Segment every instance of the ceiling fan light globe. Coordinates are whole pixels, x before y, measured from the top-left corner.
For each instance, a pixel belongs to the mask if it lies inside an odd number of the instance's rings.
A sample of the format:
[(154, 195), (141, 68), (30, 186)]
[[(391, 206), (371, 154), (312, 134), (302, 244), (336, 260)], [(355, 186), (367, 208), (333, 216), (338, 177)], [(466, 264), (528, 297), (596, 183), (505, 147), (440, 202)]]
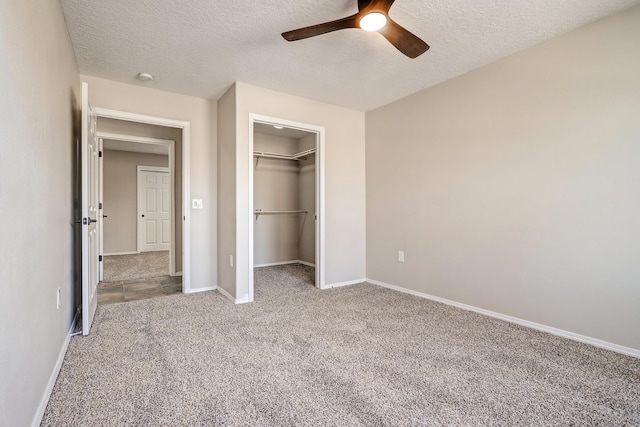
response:
[(387, 18), (385, 14), (378, 12), (372, 12), (362, 17), (359, 23), (360, 28), (366, 31), (377, 31), (381, 29), (385, 26), (387, 22)]

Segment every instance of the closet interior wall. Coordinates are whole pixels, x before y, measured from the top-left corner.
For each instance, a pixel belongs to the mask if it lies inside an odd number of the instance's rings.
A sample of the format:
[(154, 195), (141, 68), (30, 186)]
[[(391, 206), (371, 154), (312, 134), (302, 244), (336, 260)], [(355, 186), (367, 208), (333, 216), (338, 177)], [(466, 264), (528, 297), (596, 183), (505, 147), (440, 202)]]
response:
[[(294, 213), (254, 214), (254, 267), (284, 263), (301, 262), (310, 265), (315, 265), (315, 233), (316, 175), (315, 154), (312, 153), (299, 160), (282, 159), (263, 157), (254, 157), (254, 211), (304, 211)], [(316, 134), (310, 134), (298, 139), (255, 132), (254, 137), (254, 152), (263, 152), (293, 155), (316, 147)]]

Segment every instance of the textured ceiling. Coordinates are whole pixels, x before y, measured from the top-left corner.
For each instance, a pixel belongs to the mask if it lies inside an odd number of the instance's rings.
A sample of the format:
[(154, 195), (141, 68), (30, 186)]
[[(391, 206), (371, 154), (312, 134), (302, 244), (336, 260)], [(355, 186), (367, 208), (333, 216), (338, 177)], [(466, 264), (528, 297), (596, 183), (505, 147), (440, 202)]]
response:
[[(357, 12), (357, 0), (91, 0), (61, 0), (80, 70), (84, 74), (205, 98), (218, 99), (234, 81), (239, 81), (363, 111), (378, 107), (635, 5), (640, 4), (639, 0), (396, 0), (389, 13), (393, 19), (426, 41), (432, 48), (417, 59), (409, 59), (400, 53), (378, 34), (355, 29), (343, 30), (296, 42), (287, 42), (279, 35), (284, 31), (343, 17)], [(154, 74), (155, 80), (144, 84), (135, 78), (140, 71)]]

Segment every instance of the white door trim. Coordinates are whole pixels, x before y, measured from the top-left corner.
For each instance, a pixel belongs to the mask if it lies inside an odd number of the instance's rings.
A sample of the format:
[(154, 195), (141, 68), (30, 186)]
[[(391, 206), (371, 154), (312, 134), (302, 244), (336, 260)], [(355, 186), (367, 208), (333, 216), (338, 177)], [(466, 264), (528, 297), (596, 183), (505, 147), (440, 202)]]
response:
[(182, 263), (183, 269), (182, 273), (183, 293), (191, 293), (190, 235), (190, 166), (190, 122), (126, 112), (102, 108), (94, 108), (95, 112), (98, 117), (108, 118), (143, 123), (168, 127), (177, 128), (182, 130), (182, 216), (183, 220), (182, 225), (183, 246)]
[(171, 145), (176, 145), (174, 140), (163, 139), (148, 137), (144, 137), (121, 134), (105, 132), (97, 132), (98, 137), (105, 139), (110, 140), (148, 144), (164, 145), (169, 147)]
[[(103, 230), (104, 232), (103, 214), (104, 212), (103, 207), (103, 162), (104, 158), (101, 154), (98, 159), (98, 195), (99, 207), (97, 217), (99, 248), (99, 255), (103, 257), (98, 261), (99, 276), (98, 278), (99, 282), (103, 281), (104, 271), (104, 237)], [(99, 153), (103, 153), (103, 139), (100, 137), (99, 132), (95, 132), (98, 139), (98, 147)]]
[(171, 239), (169, 252), (170, 260), (170, 275), (175, 277), (175, 266), (173, 256), (175, 252), (175, 233), (174, 231), (175, 227), (174, 220), (175, 216), (174, 212), (175, 208), (174, 202), (175, 194), (174, 195), (175, 189), (172, 185), (174, 182), (171, 168), (154, 166), (137, 165), (136, 184), (137, 189), (136, 198), (136, 204), (137, 210), (136, 220), (137, 228), (136, 232), (137, 236), (136, 241), (137, 253), (141, 253), (141, 228), (139, 227), (141, 211), (140, 194), (141, 176), (141, 172), (157, 172), (168, 173), (170, 181), (170, 206), (171, 206), (169, 214), (170, 228), (170, 239)]
[[(147, 137), (143, 137), (103, 132), (98, 132), (98, 137), (102, 140), (108, 140), (137, 143), (159, 145), (166, 146), (168, 151), (168, 159), (171, 187), (171, 203), (172, 209), (171, 214), (172, 218), (171, 223), (171, 241), (169, 259), (170, 257), (170, 275), (175, 277), (176, 273), (175, 252), (176, 254), (175, 241), (176, 232), (175, 225), (175, 216), (174, 212), (176, 200), (175, 197), (175, 141), (171, 140)], [(102, 161), (100, 164), (100, 200), (103, 201), (103, 196)], [(103, 242), (103, 228), (100, 228), (100, 241)], [(100, 263), (101, 271), (100, 280), (103, 279), (102, 269), (104, 263)], [(136, 250), (139, 254), (138, 241), (136, 237)], [(101, 246), (101, 253), (104, 257), (103, 249)], [(136, 216), (136, 225), (138, 220)]]
[(254, 123), (260, 123), (271, 125), (277, 125), (300, 130), (316, 134), (316, 211), (318, 217), (315, 223), (315, 242), (316, 288), (325, 289), (325, 204), (324, 183), (325, 161), (324, 157), (325, 137), (325, 127), (307, 124), (284, 119), (249, 113), (249, 136), (248, 159), (249, 183), (248, 205), (249, 209), (248, 256), (248, 302), (252, 302), (254, 298), (254, 232), (253, 227), (254, 213), (254, 187), (253, 183), (254, 177), (254, 159), (253, 155), (254, 139)]
[(97, 287), (99, 279), (99, 268), (98, 264), (99, 250), (99, 242), (97, 218), (99, 214), (98, 203), (98, 173), (99, 157), (98, 146), (99, 142), (96, 135), (96, 127), (97, 117), (94, 110), (89, 103), (88, 84), (83, 82), (82, 86), (81, 131), (81, 209), (82, 218), (77, 220), (82, 224), (82, 323), (82, 334), (88, 336), (97, 307)]

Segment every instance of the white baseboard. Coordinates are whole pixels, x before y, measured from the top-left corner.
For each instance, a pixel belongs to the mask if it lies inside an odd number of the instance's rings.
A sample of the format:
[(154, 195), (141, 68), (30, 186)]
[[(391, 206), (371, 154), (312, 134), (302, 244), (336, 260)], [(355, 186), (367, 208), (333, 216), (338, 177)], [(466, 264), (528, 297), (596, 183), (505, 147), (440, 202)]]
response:
[(252, 302), (253, 301), (249, 299), (249, 295), (248, 294), (244, 294), (242, 298), (238, 298), (235, 300), (235, 304), (244, 304)]
[(51, 374), (40, 403), (32, 421), (32, 426), (36, 427), (40, 426), (43, 417), (52, 392), (54, 387), (66, 354), (70, 342), (71, 336), (74, 331), (74, 327), (76, 323), (76, 316), (74, 316), (68, 332), (59, 353), (58, 358)]
[(129, 252), (118, 252), (108, 253), (104, 253), (103, 256), (124, 255), (135, 255), (139, 253), (136, 251), (131, 251)]
[(234, 297), (230, 295), (227, 291), (220, 287), (218, 287), (217, 290), (219, 292), (228, 299), (235, 304), (236, 301)]
[(480, 308), (420, 292), (408, 289), (371, 279), (365, 279), (369, 283), (390, 289), (435, 301), (465, 310), (474, 312), (505, 321), (573, 340), (609, 350), (633, 357), (640, 358), (640, 349), (635, 349), (567, 331), (534, 322)]
[(258, 264), (254, 264), (254, 268), (268, 267), (271, 266), (285, 265), (298, 263), (298, 261), (296, 260), (292, 260), (288, 261), (285, 261), (269, 263)]
[(311, 267), (315, 268), (315, 264), (313, 263), (301, 260), (298, 260), (297, 263)]
[(353, 285), (363, 283), (367, 281), (367, 279), (363, 278), (364, 279), (360, 279), (349, 281), (340, 282), (329, 284), (325, 284), (323, 288), (321, 289), (328, 289)]
[(242, 304), (250, 302), (249, 299), (248, 295), (244, 294), (243, 298), (239, 298), (237, 299), (233, 297), (226, 291), (220, 287), (216, 289), (224, 296), (228, 299), (235, 304)]
[(297, 264), (301, 264), (310, 266), (315, 268), (315, 264), (300, 260), (291, 260), (289, 261), (284, 261), (271, 263), (255, 264), (254, 263), (254, 268), (258, 268), (265, 267), (282, 265)]
[(218, 289), (218, 287), (216, 286), (210, 286), (212, 287), (207, 287), (193, 288), (189, 289), (189, 291), (183, 293), (190, 294), (198, 293), (202, 292), (211, 291)]
[(235, 298), (230, 295), (230, 294), (220, 287), (218, 287), (217, 290), (220, 293), (225, 297), (234, 303), (235, 303)]

